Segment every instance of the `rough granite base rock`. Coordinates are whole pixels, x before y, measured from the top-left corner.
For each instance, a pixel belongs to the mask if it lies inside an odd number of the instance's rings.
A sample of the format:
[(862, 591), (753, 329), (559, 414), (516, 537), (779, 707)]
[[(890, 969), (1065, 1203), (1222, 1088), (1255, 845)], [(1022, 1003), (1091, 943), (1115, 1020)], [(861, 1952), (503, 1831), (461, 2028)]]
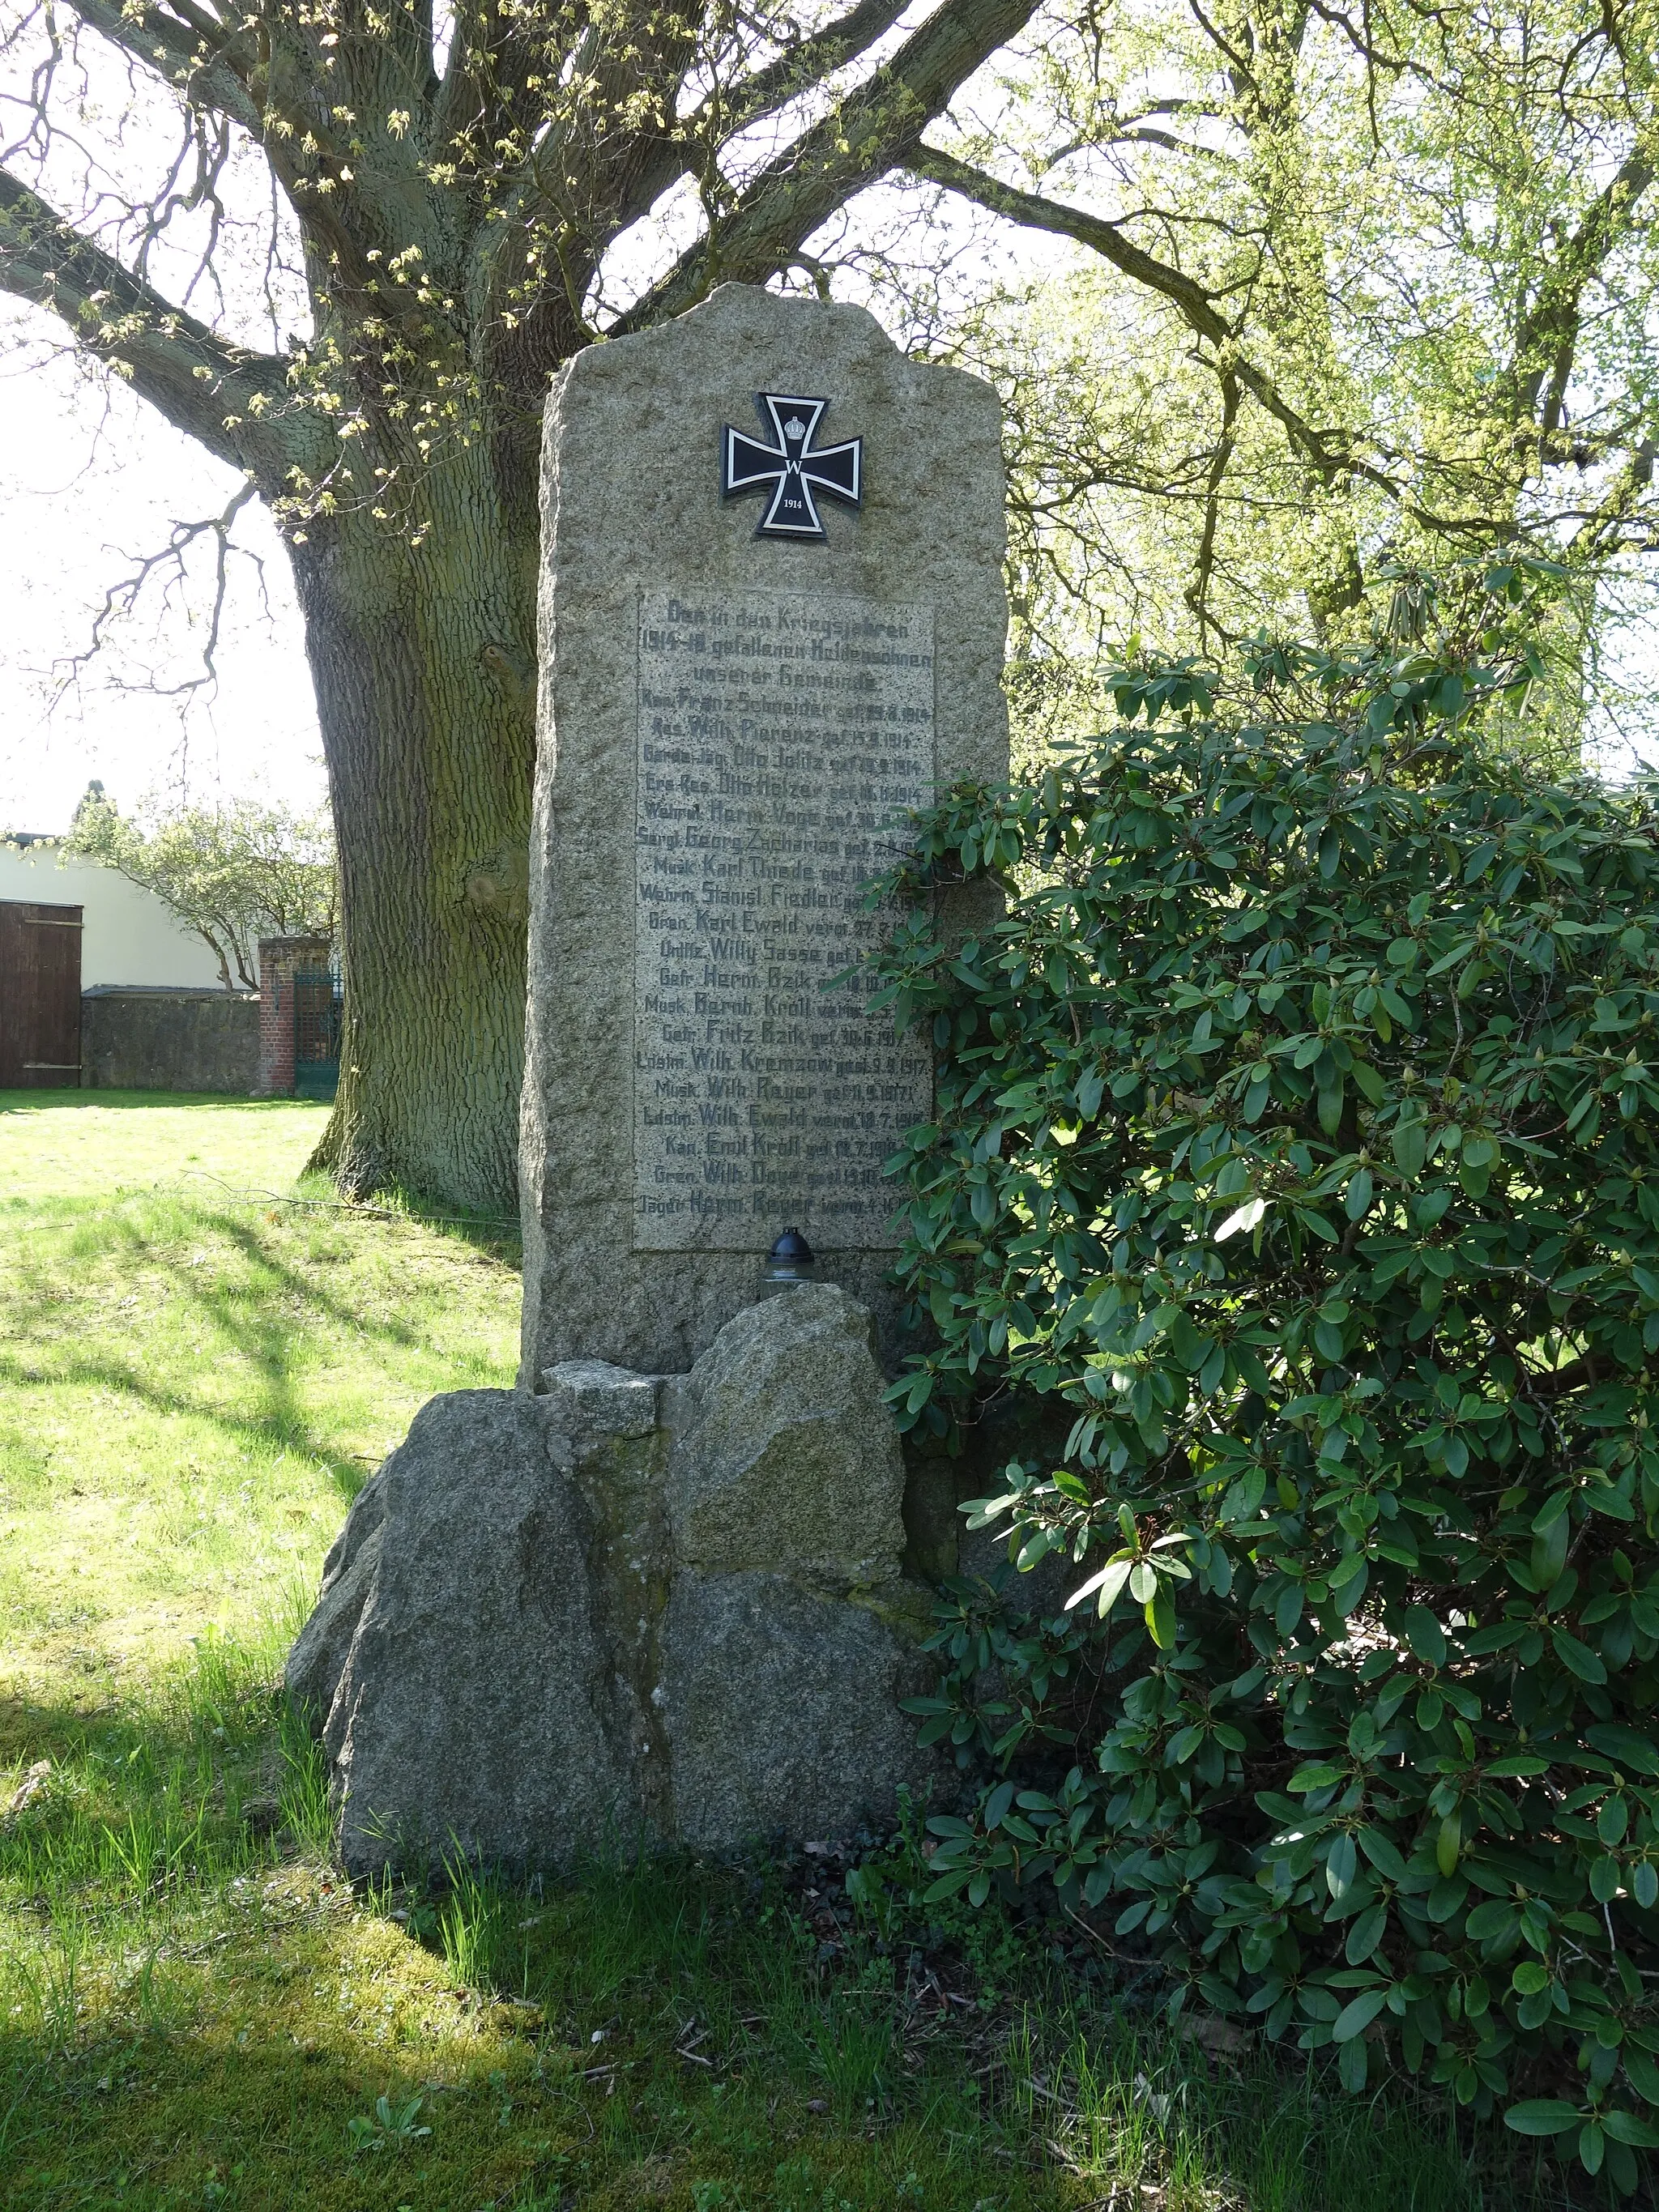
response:
[(902, 1785), (924, 1790), (943, 1778), (898, 1700), (927, 1687), (927, 1591), (902, 1575), (903, 1469), (866, 1310), (833, 1285), (801, 1286), (740, 1312), (687, 1376), (651, 1376), (586, 1360), (549, 1369), (542, 1395), (477, 1390), (434, 1399), (359, 1497), (326, 1562), (320, 1600), (287, 1662), (287, 1687), (318, 1716), (340, 1814), (343, 1856), (354, 1873), (451, 1853), (522, 1868), (566, 1866), (586, 1850), (679, 1844), (716, 1853), (763, 1839), (822, 1838), (892, 1814)]

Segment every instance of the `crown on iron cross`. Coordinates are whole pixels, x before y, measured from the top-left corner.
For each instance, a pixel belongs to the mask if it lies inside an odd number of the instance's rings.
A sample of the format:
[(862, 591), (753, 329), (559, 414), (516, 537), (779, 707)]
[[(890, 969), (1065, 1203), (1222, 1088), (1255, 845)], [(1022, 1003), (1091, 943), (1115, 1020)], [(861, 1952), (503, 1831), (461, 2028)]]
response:
[(812, 439), (830, 403), (827, 399), (762, 392), (755, 396), (763, 422), (769, 424), (777, 442), (770, 445), (726, 424), (722, 439), (721, 499), (768, 490), (771, 495), (755, 535), (822, 540), (827, 536), (813, 496), (816, 491), (857, 508), (861, 501), (861, 437), (815, 450)]

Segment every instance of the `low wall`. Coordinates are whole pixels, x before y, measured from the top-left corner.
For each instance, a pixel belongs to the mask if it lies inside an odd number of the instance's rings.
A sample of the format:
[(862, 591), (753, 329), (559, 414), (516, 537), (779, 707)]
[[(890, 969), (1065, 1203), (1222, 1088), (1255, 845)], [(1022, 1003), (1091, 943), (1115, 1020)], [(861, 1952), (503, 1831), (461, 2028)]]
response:
[(82, 1084), (85, 1088), (155, 1090), (249, 1095), (255, 1088), (259, 1060), (259, 999), (256, 994), (220, 988), (103, 986), (84, 992), (82, 1000)]

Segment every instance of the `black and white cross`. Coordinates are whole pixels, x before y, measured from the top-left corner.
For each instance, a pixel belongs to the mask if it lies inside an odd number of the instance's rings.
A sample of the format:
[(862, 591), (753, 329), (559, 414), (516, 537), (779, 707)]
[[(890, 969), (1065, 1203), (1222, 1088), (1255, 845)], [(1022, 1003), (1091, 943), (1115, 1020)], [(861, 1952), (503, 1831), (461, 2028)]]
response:
[(856, 508), (861, 501), (861, 438), (814, 451), (812, 441), (818, 424), (830, 403), (827, 399), (760, 392), (755, 396), (763, 424), (769, 422), (777, 443), (767, 444), (726, 424), (722, 440), (721, 495), (724, 500), (754, 491), (769, 491), (771, 495), (755, 535), (822, 540), (827, 536), (814, 499), (815, 490)]

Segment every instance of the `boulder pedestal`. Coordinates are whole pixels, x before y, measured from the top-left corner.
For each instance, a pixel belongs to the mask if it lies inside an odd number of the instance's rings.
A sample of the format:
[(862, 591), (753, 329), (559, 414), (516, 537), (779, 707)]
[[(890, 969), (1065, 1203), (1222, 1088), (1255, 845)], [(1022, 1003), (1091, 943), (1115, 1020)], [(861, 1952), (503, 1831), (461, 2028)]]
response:
[(359, 1497), (326, 1563), (320, 1601), (287, 1662), (287, 1688), (315, 1713), (330, 1761), (345, 1863), (356, 1874), (452, 1853), (522, 1869), (559, 1868), (592, 1850), (681, 1845), (716, 1853), (764, 1840), (824, 1837), (892, 1814), (901, 1786), (925, 1789), (938, 1771), (898, 1700), (927, 1687), (927, 1591), (902, 1574), (903, 1468), (864, 1307), (828, 1285), (799, 1286), (738, 1314), (688, 1375), (649, 1376), (588, 1360), (548, 1369), (540, 1394), (472, 1390), (434, 1398)]

